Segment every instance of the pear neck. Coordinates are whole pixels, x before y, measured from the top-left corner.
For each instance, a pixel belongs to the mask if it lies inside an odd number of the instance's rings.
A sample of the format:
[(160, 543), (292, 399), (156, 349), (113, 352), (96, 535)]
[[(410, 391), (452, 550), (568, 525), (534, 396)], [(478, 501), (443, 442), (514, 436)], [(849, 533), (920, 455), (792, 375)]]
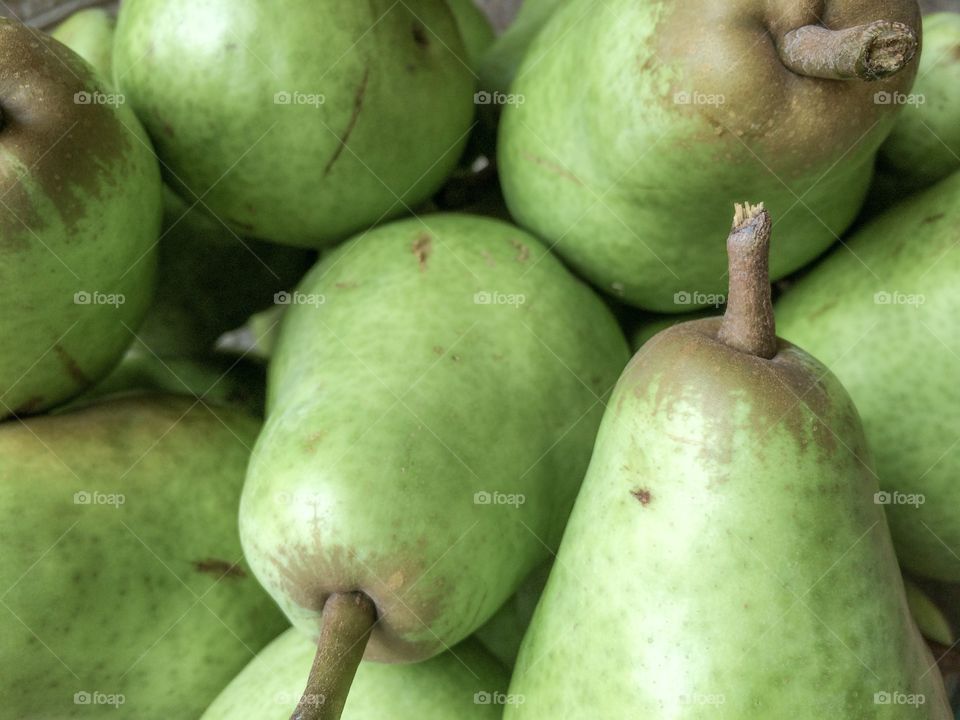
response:
[(729, 287), (726, 310), (717, 337), (723, 343), (739, 351), (770, 360), (778, 353), (769, 274), (769, 251), (772, 219), (762, 205), (737, 204), (733, 227), (728, 237), (727, 246), (729, 269)]

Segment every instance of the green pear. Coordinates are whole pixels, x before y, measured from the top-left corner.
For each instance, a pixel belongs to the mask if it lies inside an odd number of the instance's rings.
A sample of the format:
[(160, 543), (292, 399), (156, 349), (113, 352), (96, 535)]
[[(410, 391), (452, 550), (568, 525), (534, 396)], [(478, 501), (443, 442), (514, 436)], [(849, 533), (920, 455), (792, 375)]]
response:
[(905, 104), (891, 133), (881, 147), (879, 156), (881, 167), (894, 178), (901, 193), (927, 186), (960, 169), (960, 77), (960, 13), (944, 12), (925, 16), (922, 21), (924, 45), (915, 86), (909, 95), (889, 97), (889, 101)]
[(740, 720), (747, 718), (862, 720), (951, 717), (941, 677), (911, 618), (882, 507), (873, 502), (877, 487), (855, 407), (836, 378), (812, 356), (775, 336), (768, 271), (771, 218), (762, 207), (739, 207), (728, 241), (730, 289), (725, 317), (678, 324), (646, 343), (624, 372), (610, 400), (590, 464), (547, 585), (521, 649), (509, 692), (519, 702), (506, 706), (505, 720), (602, 718), (610, 720), (645, 718)]
[(114, 57), (116, 82), (145, 124), (175, 190), (192, 202), (200, 197), (211, 212), (242, 234), (297, 246), (320, 247), (406, 210), (431, 197), (454, 168), (468, 136), (473, 116), (473, 74), (461, 58), (465, 55), (456, 22), (444, 0), (419, 0), (414, 7), (388, 0), (353, 3), (336, 0), (288, 0), (280, 10), (273, 0), (206, 0), (125, 0), (119, 12)]
[(465, 52), (465, 59), (471, 68), (476, 69), (486, 51), (495, 39), (495, 33), (487, 17), (472, 0), (447, 0), (448, 5), (455, 19)]
[(490, 618), (557, 543), (584, 472), (607, 392), (627, 360), (626, 340), (605, 304), (532, 237), (513, 226), (492, 219), (452, 214), (400, 221), (359, 236), (325, 257), (303, 280), (286, 313), (269, 370), (267, 422), (254, 450), (241, 505), (241, 538), (253, 571), (299, 629), (314, 638), (342, 622), (362, 655), (374, 611), (378, 617), (366, 648), (366, 659), (397, 662), (426, 660), (462, 640)]
[(284, 299), (286, 291), (294, 287), (316, 258), (312, 252), (239, 237), (221, 222), (205, 213), (202, 204), (190, 206), (167, 189), (164, 204), (164, 224), (158, 252), (158, 276), (156, 298), (137, 335), (153, 352), (162, 357), (187, 357), (209, 355), (220, 335), (243, 324), (249, 316)]
[(875, 457), (885, 508), (901, 564), (917, 575), (955, 582), (960, 581), (960, 518), (955, 511), (960, 503), (960, 446), (957, 442), (957, 429), (960, 425), (960, 332), (957, 328), (960, 300), (956, 290), (960, 261), (956, 227), (960, 224), (960, 172), (912, 197), (867, 224), (804, 278), (798, 281), (778, 302), (778, 319), (783, 337), (808, 349), (831, 368), (855, 400)]
[(203, 357), (160, 357), (138, 342), (129, 349), (120, 362), (106, 378), (59, 410), (69, 409), (119, 395), (163, 393), (187, 395), (206, 403), (237, 406), (257, 417), (263, 417), (266, 385), (265, 369), (261, 363), (242, 356), (238, 358), (228, 355), (213, 354)]
[(259, 424), (241, 412), (227, 409), (210, 410), (187, 398), (155, 396), (108, 401), (69, 413), (0, 424), (0, 547), (0, 586), (3, 590), (0, 620), (3, 716), (27, 720), (59, 718), (132, 718), (139, 720), (198, 717), (230, 679), (265, 645), (285, 628), (284, 618), (243, 563), (235, 512), (249, 455)]
[(556, 11), (533, 42), (510, 90), (516, 101), (505, 105), (499, 136), (498, 162), (507, 204), (519, 223), (551, 243), (564, 260), (598, 287), (632, 305), (673, 314), (698, 308), (676, 300), (694, 294), (705, 297), (724, 292), (725, 256), (711, 239), (726, 228), (728, 206), (744, 193), (763, 194), (778, 220), (779, 241), (771, 256), (772, 277), (780, 278), (819, 256), (855, 218), (867, 191), (878, 147), (893, 125), (899, 106), (875, 101), (879, 93), (907, 93), (915, 77), (920, 15), (914, 0), (838, 0), (820, 5), (783, 0), (718, 3), (713, 0), (608, 0), (570, 0)]
[(917, 583), (905, 578), (904, 583), (906, 596), (911, 613), (922, 635), (944, 647), (952, 646), (958, 641), (954, 623), (947, 615), (937, 601), (933, 598)]
[[(500, 720), (501, 708), (495, 701), (504, 697), (508, 682), (508, 674), (476, 641), (468, 640), (453, 649), (425, 662), (414, 664), (361, 663), (354, 681), (353, 690), (343, 713), (344, 720), (447, 720), (454, 718), (466, 720)], [(290, 629), (265, 648), (223, 691), (200, 720), (289, 720), (291, 706), (296, 704), (309, 674), (315, 649), (315, 645), (295, 629)]]
[(92, 7), (80, 10), (72, 14), (51, 32), (51, 36), (65, 45), (75, 52), (98, 71), (102, 79), (112, 84), (113, 77), (112, 60), (112, 51), (116, 21), (114, 16), (103, 7)]
[(524, 0), (511, 24), (484, 54), (479, 66), (480, 86), (488, 90), (508, 93), (518, 69), (531, 43), (556, 10), (568, 0)]
[(553, 563), (552, 558), (533, 571), (526, 579), (510, 599), (475, 633), (475, 637), (506, 667), (512, 669), (515, 664), (523, 637), (529, 625), (550, 573)]
[(4, 307), (0, 327), (0, 418), (37, 412), (59, 404), (102, 378), (121, 357), (147, 310), (152, 290), (161, 207), (161, 177), (150, 144), (129, 107), (107, 90), (93, 69), (81, 58), (55, 40), (13, 21), (0, 18), (0, 256), (0, 303)]

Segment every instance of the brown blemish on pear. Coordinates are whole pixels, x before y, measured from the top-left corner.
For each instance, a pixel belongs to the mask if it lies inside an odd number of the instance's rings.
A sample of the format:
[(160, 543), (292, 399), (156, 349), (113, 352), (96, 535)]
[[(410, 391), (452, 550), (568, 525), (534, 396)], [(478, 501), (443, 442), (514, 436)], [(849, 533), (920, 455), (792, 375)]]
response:
[(224, 578), (239, 579), (246, 578), (247, 575), (243, 568), (238, 565), (219, 559), (205, 559), (192, 561), (192, 565), (197, 572), (209, 574), (219, 579)]
[(412, 251), (416, 258), (421, 272), (427, 270), (427, 263), (432, 252), (432, 239), (430, 235), (426, 233), (422, 233), (412, 244)]

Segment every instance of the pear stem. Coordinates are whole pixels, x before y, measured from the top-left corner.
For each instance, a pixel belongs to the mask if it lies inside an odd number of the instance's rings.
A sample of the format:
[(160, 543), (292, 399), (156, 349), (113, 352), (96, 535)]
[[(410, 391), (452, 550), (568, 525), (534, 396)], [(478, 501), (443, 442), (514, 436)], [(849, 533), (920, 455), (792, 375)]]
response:
[(317, 650), (305, 690), (297, 707), (291, 716), (291, 720), (340, 720), (355, 674), (363, 656), (370, 634), (376, 622), (376, 606), (365, 593), (335, 593), (328, 598), (323, 609), (323, 624)]
[(756, 206), (742, 205), (737, 204), (733, 227), (728, 237), (727, 248), (729, 267), (729, 289), (726, 309), (718, 334), (718, 339), (730, 347), (761, 358), (772, 359), (778, 351), (769, 275), (769, 251), (772, 220), (762, 204)]
[(808, 25), (789, 31), (781, 39), (777, 47), (782, 63), (793, 72), (810, 77), (838, 80), (855, 79), (874, 81), (894, 75), (910, 62), (917, 50), (918, 43), (916, 34), (909, 26), (896, 22), (881, 20), (841, 30), (831, 30), (819, 25)]

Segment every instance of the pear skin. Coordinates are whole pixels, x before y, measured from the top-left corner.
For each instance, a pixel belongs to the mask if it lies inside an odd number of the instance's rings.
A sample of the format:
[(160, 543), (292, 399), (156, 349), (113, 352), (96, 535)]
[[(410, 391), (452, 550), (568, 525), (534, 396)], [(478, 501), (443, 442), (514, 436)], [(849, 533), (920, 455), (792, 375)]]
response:
[[(779, 238), (770, 258), (771, 277), (776, 280), (810, 262), (828, 248), (857, 216), (869, 184), (878, 147), (890, 131), (901, 106), (876, 99), (910, 91), (916, 71), (920, 24), (915, 0), (812, 3), (696, 0), (613, 1), (570, 0), (555, 12), (530, 46), (510, 91), (518, 100), (505, 106), (499, 133), (498, 161), (506, 201), (517, 222), (550, 243), (565, 261), (604, 292), (647, 310), (674, 314), (698, 309), (676, 299), (696, 294), (706, 297), (725, 292), (726, 258), (713, 239), (726, 230), (729, 206), (745, 194), (762, 195), (777, 218)], [(881, 79), (841, 61), (874, 56), (871, 48), (897, 72)]]
[(129, 106), (108, 88), (93, 69), (71, 50), (37, 31), (10, 20), (0, 19), (0, 193), (4, 196), (0, 211), (0, 301), (4, 309), (0, 323), (0, 418), (32, 414), (58, 405), (98, 381), (119, 361), (147, 311), (153, 288), (161, 209), (161, 183), (158, 165), (148, 140)]
[(112, 55), (114, 35), (116, 23), (115, 17), (103, 7), (90, 7), (75, 12), (60, 24), (51, 32), (51, 36), (68, 47), (93, 66), (107, 83), (113, 85)]
[(592, 459), (545, 590), (523, 644), (513, 678), (504, 720), (571, 720), (590, 717), (618, 720), (649, 718), (740, 720), (747, 718), (856, 719), (951, 718), (940, 674), (911, 618), (882, 507), (873, 502), (877, 487), (856, 409), (837, 379), (809, 354), (774, 336), (763, 235), (769, 237), (770, 215), (751, 207), (731, 232), (730, 300), (724, 318), (693, 321), (668, 328), (643, 346), (623, 374), (608, 405)]
[(960, 520), (955, 509), (960, 505), (960, 445), (956, 442), (960, 420), (960, 332), (957, 328), (960, 305), (956, 285), (960, 270), (960, 249), (957, 245), (957, 228), (960, 224), (960, 174), (956, 174), (911, 197), (868, 223), (783, 295), (776, 307), (782, 337), (807, 349), (829, 366), (849, 391), (860, 412), (875, 457), (884, 505), (901, 564), (916, 575), (954, 582), (960, 581)]
[(0, 664), (3, 668), (2, 716), (27, 720), (90, 717), (144, 720), (197, 717), (259, 650), (287, 627), (283, 617), (244, 563), (235, 516), (246, 464), (260, 423), (237, 410), (208, 409), (189, 397), (151, 396), (105, 402), (68, 413), (0, 424), (0, 546), (0, 587), (4, 588), (0, 613)]

